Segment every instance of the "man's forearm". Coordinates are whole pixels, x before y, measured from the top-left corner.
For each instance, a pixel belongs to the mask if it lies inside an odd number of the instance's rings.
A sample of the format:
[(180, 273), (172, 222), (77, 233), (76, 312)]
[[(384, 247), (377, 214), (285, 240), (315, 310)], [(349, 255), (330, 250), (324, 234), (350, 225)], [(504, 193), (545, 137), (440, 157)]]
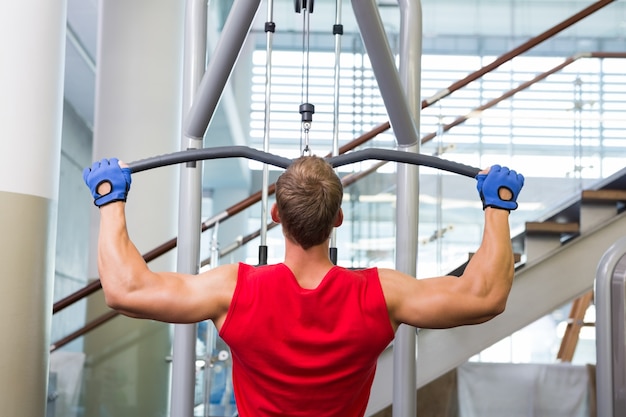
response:
[(128, 236), (125, 213), (125, 203), (117, 202), (100, 207), (100, 231), (98, 243), (98, 267), (102, 283), (108, 302), (134, 290), (141, 285), (142, 273), (146, 271), (147, 267), (141, 255)]
[(475, 290), (487, 298), (492, 299), (494, 303), (504, 305), (510, 291), (514, 274), (514, 263), (508, 218), (508, 211), (494, 208), (486, 208), (484, 232), (482, 242), (476, 253), (468, 264), (463, 275), (474, 282)]

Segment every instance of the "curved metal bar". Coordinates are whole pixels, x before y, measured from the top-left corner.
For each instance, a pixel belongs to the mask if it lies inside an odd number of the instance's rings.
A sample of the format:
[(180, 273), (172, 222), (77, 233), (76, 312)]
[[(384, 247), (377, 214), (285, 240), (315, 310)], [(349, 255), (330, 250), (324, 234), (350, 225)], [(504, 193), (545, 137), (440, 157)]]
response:
[(327, 159), (333, 167), (337, 167), (366, 160), (375, 160), (399, 162), (431, 167), (469, 177), (475, 177), (481, 169), (467, 165), (443, 159), (434, 156), (384, 149), (370, 148), (337, 156)]
[(180, 163), (211, 159), (219, 159), (237, 157), (241, 157), (262, 162), (282, 168), (286, 168), (291, 164), (292, 160), (288, 158), (282, 157), (258, 150), (245, 146), (227, 146), (223, 147), (217, 147), (187, 150), (140, 160), (129, 164), (132, 172), (135, 173), (154, 168)]
[[(262, 162), (282, 168), (287, 168), (294, 160), (244, 146), (230, 146), (226, 147), (219, 147), (187, 150), (140, 160), (129, 164), (131, 171), (135, 173), (154, 168), (186, 162), (211, 159), (242, 157)], [(377, 160), (398, 162), (426, 166), (474, 178), (481, 169), (467, 165), (427, 155), (404, 152), (396, 150), (375, 148), (369, 148), (328, 158), (327, 161), (335, 168), (345, 165), (366, 160)]]

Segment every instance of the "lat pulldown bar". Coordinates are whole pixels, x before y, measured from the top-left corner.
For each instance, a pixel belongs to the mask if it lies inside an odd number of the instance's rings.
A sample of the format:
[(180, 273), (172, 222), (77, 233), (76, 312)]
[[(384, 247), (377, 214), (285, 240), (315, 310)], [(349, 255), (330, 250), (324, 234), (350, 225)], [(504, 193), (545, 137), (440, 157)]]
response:
[[(136, 161), (129, 164), (131, 171), (135, 173), (159, 167), (201, 160), (220, 159), (236, 157), (242, 157), (286, 169), (294, 160), (245, 146), (227, 146), (225, 147), (217, 147), (186, 150)], [(433, 156), (387, 149), (369, 148), (341, 155), (325, 158), (334, 168), (367, 160), (376, 160), (397, 162), (430, 167), (473, 178), (481, 169)]]

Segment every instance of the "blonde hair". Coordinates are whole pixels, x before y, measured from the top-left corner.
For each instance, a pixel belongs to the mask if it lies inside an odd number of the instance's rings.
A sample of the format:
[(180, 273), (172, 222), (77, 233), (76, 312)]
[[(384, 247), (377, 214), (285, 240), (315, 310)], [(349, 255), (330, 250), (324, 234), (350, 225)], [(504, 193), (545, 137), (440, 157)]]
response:
[(276, 183), (276, 202), (284, 234), (289, 239), (300, 245), (305, 250), (320, 244), (329, 239), (340, 209), (343, 196), (343, 185), (330, 164), (320, 157), (314, 156), (304, 156), (295, 160), (279, 178)]

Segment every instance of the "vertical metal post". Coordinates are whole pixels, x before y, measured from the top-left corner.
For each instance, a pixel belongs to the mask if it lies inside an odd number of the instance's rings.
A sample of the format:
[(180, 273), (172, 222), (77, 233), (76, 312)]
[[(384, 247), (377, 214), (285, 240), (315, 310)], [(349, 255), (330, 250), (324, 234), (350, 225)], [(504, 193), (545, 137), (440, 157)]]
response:
[[(418, 124), (414, 119), (419, 117), (420, 106), (421, 48), (421, 2), (412, 0), (400, 0), (401, 16), (401, 74), (398, 73), (380, 16), (374, 0), (352, 0), (353, 7), (367, 53), (370, 57), (370, 61), (400, 150), (408, 152), (419, 152)], [(417, 166), (405, 164), (398, 164), (397, 173), (397, 190), (396, 219), (402, 219), (402, 227), (398, 227), (396, 233), (396, 268), (412, 276), (416, 276), (417, 260), (419, 173)], [(416, 415), (416, 337), (414, 328), (402, 324), (396, 333), (394, 345), (393, 417), (412, 417)]]
[(626, 343), (625, 339), (626, 327), (625, 315), (626, 267), (626, 238), (622, 238), (610, 247), (600, 260), (596, 273), (595, 290), (596, 320), (596, 375), (597, 415), (603, 417), (616, 417), (625, 415), (626, 411)]
[[(202, 180), (202, 163), (198, 162), (181, 165), (178, 235), (177, 272), (195, 274), (199, 273), (200, 255), (200, 239)], [(174, 329), (170, 417), (192, 417), (194, 413), (195, 371), (197, 324), (175, 324)], [(186, 5), (184, 49), (183, 88), (183, 118), (193, 103), (197, 89), (206, 67), (207, 0), (187, 0)], [(187, 137), (183, 134), (181, 140), (182, 149), (197, 149), (202, 147), (203, 141), (202, 137)]]
[[(274, 4), (273, 0), (267, 0), (267, 20), (265, 24), (266, 40), (265, 95), (264, 139), (264, 151), (269, 153), (269, 144), (271, 105), (271, 91), (273, 36), (275, 29), (275, 24), (273, 21), (273, 14)], [(261, 224), (259, 254), (259, 265), (267, 265), (267, 229), (268, 217), (267, 213), (268, 199), (269, 169), (268, 163), (263, 165), (261, 205)]]
[(301, 132), (300, 147), (301, 155), (311, 155), (309, 135), (315, 109), (313, 104), (309, 103), (310, 56), (310, 15), (313, 11), (313, 2), (303, 1), (296, 0), (296, 13), (302, 13), (303, 20), (302, 43), (302, 50), (303, 54), (301, 79), (302, 81), (302, 102), (299, 107), (299, 112), (301, 115)]
[[(397, 227), (396, 238), (396, 266), (406, 274), (417, 276), (417, 242), (419, 223), (419, 166), (398, 163), (397, 172), (397, 190), (396, 219), (402, 219), (402, 227)], [(421, 79), (422, 25), (421, 4), (419, 0), (399, 0), (401, 22), (400, 29), (400, 77), (407, 93), (407, 103), (418, 133), (421, 107)], [(402, 325), (398, 330), (394, 344), (393, 373), (394, 377), (393, 392), (393, 417), (414, 417), (417, 411), (416, 388), (417, 372), (417, 350), (416, 329), (410, 326)], [(419, 152), (419, 141), (412, 145), (406, 146), (400, 145), (398, 149), (408, 152)]]
[(611, 344), (613, 348), (613, 415), (620, 416), (626, 415), (626, 328), (626, 307), (624, 300), (626, 293), (626, 252), (625, 250), (616, 265), (611, 278)]
[(611, 281), (611, 337), (613, 352), (612, 359), (613, 379), (613, 408), (614, 416), (622, 416), (626, 415), (626, 322), (626, 307), (625, 303), (626, 289), (626, 251), (624, 251), (617, 264), (614, 270)]
[[(335, 23), (333, 27), (333, 34), (335, 38), (335, 47), (334, 52), (335, 56), (334, 73), (334, 91), (333, 130), (332, 156), (337, 156), (339, 153), (339, 125), (340, 73), (341, 51), (341, 38), (343, 34), (342, 15), (342, 0), (336, 0), (336, 8)], [(336, 228), (331, 232), (330, 255), (331, 261), (336, 265), (338, 261), (338, 257), (336, 241), (337, 239), (337, 233)]]
[(335, 57), (334, 68), (334, 90), (333, 101), (334, 105), (333, 112), (333, 133), (332, 156), (335, 156), (339, 154), (339, 112), (340, 90), (340, 74), (341, 52), (341, 38), (343, 34), (342, 15), (342, 0), (336, 0), (336, 6), (335, 23), (333, 27), (333, 34), (335, 39), (334, 50)]
[[(213, 373), (215, 369), (214, 364), (215, 359), (214, 352), (216, 347), (217, 335), (217, 330), (213, 324), (207, 324), (207, 330), (205, 338), (205, 356), (204, 375), (203, 406), (204, 408), (203, 417), (210, 417), (211, 413), (211, 382)], [(213, 228), (211, 241), (210, 258), (210, 264), (212, 269), (218, 267), (220, 258), (218, 238), (219, 232), (219, 222), (216, 222)]]
[(262, 0), (235, 0), (222, 30), (218, 43), (212, 55), (204, 76), (198, 88), (198, 95), (192, 106), (184, 123), (184, 131), (187, 136), (193, 138), (203, 138), (230, 75), (233, 69)]
[[(397, 196), (396, 219), (402, 219), (402, 225), (396, 228), (396, 269), (412, 276), (416, 276), (417, 230), (418, 217), (417, 202), (417, 195), (419, 183), (417, 166), (406, 164), (398, 164), (397, 173)], [(401, 325), (396, 332), (393, 348), (393, 398), (392, 417), (414, 417), (416, 413), (416, 375), (417, 351), (416, 332), (415, 328), (407, 325)], [(409, 152), (417, 152), (418, 148), (417, 145), (409, 147), (402, 147), (399, 149)]]

